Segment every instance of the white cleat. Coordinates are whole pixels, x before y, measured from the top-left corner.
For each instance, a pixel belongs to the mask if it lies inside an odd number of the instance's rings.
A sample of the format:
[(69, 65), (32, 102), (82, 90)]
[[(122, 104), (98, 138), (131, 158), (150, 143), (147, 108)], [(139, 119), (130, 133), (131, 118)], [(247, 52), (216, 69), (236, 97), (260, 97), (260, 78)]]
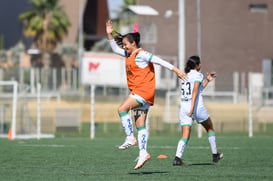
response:
[(133, 168), (136, 170), (142, 168), (144, 165), (151, 157), (149, 153), (145, 153), (147, 154), (144, 154), (140, 156), (139, 157), (138, 161), (135, 167)]
[(127, 149), (131, 147), (136, 145), (137, 143), (136, 139), (134, 138), (135, 139), (130, 139), (126, 138), (125, 142), (123, 144), (118, 147), (118, 148), (122, 150)]

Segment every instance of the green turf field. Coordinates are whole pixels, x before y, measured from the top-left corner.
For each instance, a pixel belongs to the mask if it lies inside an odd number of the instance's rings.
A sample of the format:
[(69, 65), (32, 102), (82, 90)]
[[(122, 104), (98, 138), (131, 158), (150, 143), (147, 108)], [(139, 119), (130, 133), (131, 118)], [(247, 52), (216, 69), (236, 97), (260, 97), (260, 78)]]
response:
[[(227, 181), (234, 180), (238, 181), (251, 180), (264, 180), (273, 181), (273, 136), (256, 136), (252, 138), (245, 136), (219, 135), (217, 137), (219, 150), (224, 152), (224, 159), (215, 165), (211, 163), (211, 156), (206, 137), (197, 138), (193, 135), (189, 143), (183, 160), (188, 164), (186, 167), (172, 167), (172, 160), (175, 153), (178, 137), (162, 137), (150, 135), (149, 143), (149, 151), (152, 157), (150, 161), (146, 163), (142, 169), (136, 171), (132, 169), (135, 165), (134, 161), (138, 153), (138, 148), (136, 147), (123, 151), (117, 149), (118, 145), (123, 142), (123, 137), (111, 137), (97, 138), (93, 140), (86, 138), (62, 138), (35, 140), (19, 140), (9, 141), (5, 139), (0, 139), (0, 180), (6, 181), (17, 180), (23, 181), (40, 180), (45, 180), (49, 181), (58, 180), (92, 180), (96, 181), (105, 180), (128, 180), (132, 181), (137, 180), (154, 180), (158, 181), (175, 180)], [(166, 159), (157, 159), (158, 154), (164, 154), (169, 157)]]

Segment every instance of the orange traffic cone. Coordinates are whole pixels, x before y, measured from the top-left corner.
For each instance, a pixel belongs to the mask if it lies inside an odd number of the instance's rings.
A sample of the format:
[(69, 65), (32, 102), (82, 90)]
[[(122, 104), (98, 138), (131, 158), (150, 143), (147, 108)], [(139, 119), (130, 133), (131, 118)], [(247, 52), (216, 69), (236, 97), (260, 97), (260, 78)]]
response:
[(156, 157), (160, 159), (164, 159), (168, 158), (168, 156), (164, 154), (161, 154)]
[(13, 136), (12, 138), (12, 131), (13, 130), (9, 129), (8, 134), (8, 140), (12, 140)]

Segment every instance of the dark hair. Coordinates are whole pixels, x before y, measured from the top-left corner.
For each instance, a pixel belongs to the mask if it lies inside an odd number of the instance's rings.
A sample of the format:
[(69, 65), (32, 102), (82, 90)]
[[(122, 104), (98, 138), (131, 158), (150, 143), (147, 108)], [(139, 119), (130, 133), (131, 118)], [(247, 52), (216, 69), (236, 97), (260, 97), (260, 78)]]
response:
[(199, 65), (200, 63), (200, 57), (195, 55), (196, 56), (192, 56), (188, 58), (184, 71), (187, 73), (190, 72), (191, 69), (195, 69), (196, 65)]
[(121, 35), (121, 34), (115, 31), (115, 33), (118, 35), (114, 36), (114, 38), (115, 40), (119, 46), (122, 46), (122, 40), (125, 38), (127, 38), (130, 43), (131, 43), (135, 42), (137, 47), (139, 48), (140, 46), (140, 36), (139, 32), (130, 33), (124, 34), (126, 35)]

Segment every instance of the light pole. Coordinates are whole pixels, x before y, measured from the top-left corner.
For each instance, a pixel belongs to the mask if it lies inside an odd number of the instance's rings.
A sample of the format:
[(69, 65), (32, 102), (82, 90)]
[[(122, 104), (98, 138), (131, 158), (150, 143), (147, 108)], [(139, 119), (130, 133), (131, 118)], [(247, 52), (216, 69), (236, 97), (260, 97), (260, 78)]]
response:
[(79, 71), (78, 74), (79, 86), (82, 82), (81, 77), (82, 77), (81, 72), (82, 74), (82, 57), (84, 52), (83, 43), (83, 17), (82, 19), (83, 13), (83, 0), (79, 0), (79, 19), (78, 30), (79, 28), (78, 33), (78, 59), (79, 63), (78, 66), (79, 64), (78, 71)]
[[(201, 17), (200, 13), (201, 15), (200, 11), (201, 13), (200, 4), (200, 0), (197, 0), (196, 2), (197, 4), (197, 8), (196, 6), (197, 10), (197, 53), (200, 58), (201, 58)], [(202, 136), (202, 127), (199, 123), (197, 129), (198, 129), (197, 134), (198, 138), (201, 138)]]
[[(185, 0), (178, 0), (178, 11), (174, 13), (177, 15), (178, 15), (178, 68), (182, 70), (184, 70), (185, 58)], [(171, 10), (167, 10), (164, 15), (165, 18), (167, 19), (173, 16), (174, 12)]]
[(200, 0), (197, 0), (197, 52), (199, 57), (201, 58), (201, 13), (200, 4)]
[(178, 0), (179, 6), (179, 20), (178, 27), (179, 25), (178, 31), (179, 29), (178, 36), (178, 52), (179, 68), (180, 70), (184, 70), (185, 58), (185, 0)]

